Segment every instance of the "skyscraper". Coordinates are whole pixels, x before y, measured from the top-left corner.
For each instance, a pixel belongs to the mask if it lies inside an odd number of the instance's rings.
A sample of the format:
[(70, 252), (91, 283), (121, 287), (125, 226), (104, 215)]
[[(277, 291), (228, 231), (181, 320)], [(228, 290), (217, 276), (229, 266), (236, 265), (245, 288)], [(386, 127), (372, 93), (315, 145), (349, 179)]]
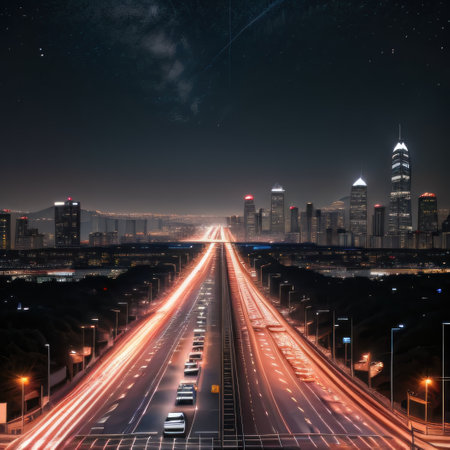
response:
[(351, 189), (350, 200), (350, 231), (354, 237), (355, 245), (361, 246), (365, 246), (366, 242), (367, 228), (367, 185), (364, 180), (360, 177), (353, 185)]
[(0, 250), (9, 250), (11, 246), (11, 216), (8, 210), (0, 210)]
[(435, 193), (424, 193), (419, 197), (418, 202), (418, 232), (432, 233), (438, 231), (438, 222), (437, 199)]
[(271, 191), (271, 209), (270, 213), (271, 223), (271, 233), (280, 234), (284, 234), (285, 230), (285, 191), (281, 185), (275, 184)]
[(38, 228), (28, 228), (28, 217), (23, 216), (16, 219), (15, 238), (15, 249), (18, 250), (35, 249), (43, 247), (44, 235), (39, 233)]
[(54, 206), (55, 208), (55, 247), (76, 247), (80, 245), (80, 222), (81, 210), (79, 202), (73, 202), (72, 198), (70, 197), (64, 202), (55, 202)]
[(399, 141), (394, 148), (392, 155), (391, 184), (392, 183), (389, 208), (389, 222), (388, 231), (390, 235), (404, 236), (400, 240), (399, 245), (403, 247), (405, 244), (405, 234), (412, 232), (411, 197), (411, 172), (410, 157), (408, 149), (401, 138), (400, 128), (399, 131)]
[(257, 219), (256, 212), (253, 195), (249, 194), (244, 197), (244, 223), (245, 241), (254, 239), (256, 235), (257, 223)]
[(385, 207), (379, 204), (375, 204), (377, 205), (374, 205), (374, 211), (372, 223), (372, 235), (378, 237), (383, 237), (385, 234)]
[(290, 232), (293, 233), (299, 233), (300, 229), (299, 228), (299, 214), (298, 207), (292, 206), (290, 208)]

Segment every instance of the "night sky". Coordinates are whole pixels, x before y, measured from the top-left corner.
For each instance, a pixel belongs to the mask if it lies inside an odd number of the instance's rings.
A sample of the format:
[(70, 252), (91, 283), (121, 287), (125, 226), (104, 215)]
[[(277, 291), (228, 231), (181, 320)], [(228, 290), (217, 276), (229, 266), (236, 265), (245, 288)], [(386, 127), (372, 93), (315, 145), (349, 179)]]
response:
[(450, 207), (450, 104), (450, 2), (409, 0), (262, 1), (164, 0), (39, 0), (9, 1), (0, 6), (0, 55), (1, 145), (0, 208), (38, 210), (70, 195), (88, 209), (170, 213), (241, 213), (244, 193), (254, 193), (257, 207), (268, 206), (270, 188), (276, 181), (286, 187), (288, 202), (303, 207), (307, 200), (320, 207), (349, 194), (351, 184), (362, 174), (369, 186), (369, 201), (387, 204), (391, 153), (397, 139), (399, 121), (412, 159), (414, 197), (427, 190), (437, 194), (439, 207)]

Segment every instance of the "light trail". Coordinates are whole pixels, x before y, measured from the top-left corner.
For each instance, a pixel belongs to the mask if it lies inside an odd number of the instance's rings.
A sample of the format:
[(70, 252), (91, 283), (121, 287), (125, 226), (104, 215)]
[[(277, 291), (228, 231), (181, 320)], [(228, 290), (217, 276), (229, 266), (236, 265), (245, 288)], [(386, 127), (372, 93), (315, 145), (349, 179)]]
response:
[[(271, 338), (278, 351), (283, 357), (283, 364), (290, 366), (291, 370), (285, 371), (289, 378), (295, 374), (299, 380), (304, 381), (302, 390), (305, 394), (308, 389), (319, 401), (323, 401), (312, 389), (308, 382), (313, 381), (312, 385), (321, 386), (330, 393), (334, 390), (340, 392), (340, 397), (344, 397), (347, 404), (354, 405), (356, 410), (353, 415), (359, 422), (367, 426), (368, 419), (374, 424), (369, 428), (384, 430), (383, 434), (392, 436), (392, 440), (381, 439), (385, 448), (408, 448), (411, 441), (410, 430), (390, 411), (355, 384), (352, 380), (348, 380), (322, 356), (314, 352), (302, 339), (276, 309), (259, 291), (254, 285), (238, 256), (237, 251), (231, 243), (232, 237), (226, 235), (230, 233), (221, 229), (221, 238), (225, 242), (226, 253), (229, 265), (230, 280), (235, 278), (241, 302), (245, 307), (253, 332)], [(267, 352), (267, 343), (260, 343), (255, 348), (257, 354)], [(426, 449), (431, 447), (428, 443), (416, 437), (422, 448)], [(355, 429), (359, 430), (358, 425), (346, 418)], [(328, 419), (322, 419), (323, 424), (327, 425)], [(338, 425), (344, 428), (340, 421)], [(266, 359), (271, 357), (265, 354)], [(328, 387), (322, 385), (321, 381)], [(315, 411), (319, 417), (320, 413)]]
[[(81, 423), (86, 421), (88, 413), (94, 409), (105, 394), (115, 386), (136, 357), (144, 351), (149, 341), (160, 329), (164, 327), (181, 302), (186, 301), (193, 289), (200, 284), (207, 275), (214, 253), (215, 244), (211, 242), (205, 250), (199, 261), (184, 280), (161, 302), (159, 307), (152, 316), (145, 320), (134, 329), (129, 331), (122, 342), (117, 344), (117, 348), (113, 348), (90, 374), (67, 396), (60, 402), (33, 428), (17, 440), (10, 444), (9, 448), (28, 449), (38, 450), (42, 448), (53, 449), (62, 444)], [(217, 229), (210, 232), (216, 235)]]

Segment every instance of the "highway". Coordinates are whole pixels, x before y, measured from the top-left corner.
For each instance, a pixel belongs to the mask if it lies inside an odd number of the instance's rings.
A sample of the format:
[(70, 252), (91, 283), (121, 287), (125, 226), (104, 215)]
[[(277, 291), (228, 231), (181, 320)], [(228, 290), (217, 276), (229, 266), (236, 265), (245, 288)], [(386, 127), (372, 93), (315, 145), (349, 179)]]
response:
[[(262, 434), (267, 443), (278, 441), (285, 446), (300, 446), (304, 448), (324, 448), (347, 445), (356, 448), (408, 448), (408, 441), (399, 435), (394, 435), (369, 414), (323, 373), (323, 369), (316, 365), (312, 356), (298, 342), (289, 326), (281, 316), (259, 292), (244, 269), (233, 245), (226, 242), (226, 253), (238, 338), (239, 356), (238, 361), (240, 377), (239, 384), (241, 403), (250, 406), (244, 409), (243, 421), (244, 435), (253, 436), (255, 443)], [(230, 241), (224, 234), (223, 241)], [(280, 436), (267, 436), (271, 434)]]
[(62, 400), (30, 430), (10, 445), (11, 448), (28, 449), (48, 449), (60, 447), (75, 448), (79, 445), (71, 442), (76, 435), (95, 433), (125, 433), (148, 426), (157, 433), (162, 431), (161, 423), (153, 422), (149, 415), (148, 403), (157, 399), (154, 391), (160, 392), (159, 383), (166, 383), (172, 374), (171, 357), (175, 358), (177, 368), (181, 355), (187, 348), (187, 338), (191, 328), (195, 325), (195, 309), (196, 301), (208, 288), (204, 282), (211, 273), (217, 248), (216, 243), (206, 244), (205, 250), (192, 265), (190, 272), (173, 287), (151, 315), (135, 327), (102, 358), (88, 375)]
[[(324, 448), (393, 449), (410, 448), (409, 430), (388, 411), (343, 375), (294, 330), (256, 287), (239, 256), (229, 233), (222, 228), (207, 228), (202, 237), (205, 241), (205, 250), (191, 265), (166, 296), (154, 306), (153, 312), (134, 327), (99, 361), (77, 386), (31, 429), (11, 444), (11, 448), (29, 449), (170, 448), (176, 444), (190, 448), (210, 448), (228, 443), (228, 447), (266, 448), (283, 447), (309, 449)], [(163, 436), (164, 422), (169, 412), (183, 412), (186, 417), (186, 439)], [(191, 378), (183, 372), (197, 334), (204, 336), (203, 353), (198, 377)], [(194, 405), (175, 405), (178, 385), (195, 379), (197, 387)], [(226, 407), (223, 398), (235, 396), (233, 425), (225, 425)], [(227, 347), (228, 351), (229, 374), (233, 374), (231, 387), (224, 382), (226, 369), (223, 355)], [(220, 394), (211, 390), (213, 385), (219, 386)], [(425, 443), (418, 441), (421, 448), (431, 448)], [(226, 347), (227, 335), (232, 346)]]

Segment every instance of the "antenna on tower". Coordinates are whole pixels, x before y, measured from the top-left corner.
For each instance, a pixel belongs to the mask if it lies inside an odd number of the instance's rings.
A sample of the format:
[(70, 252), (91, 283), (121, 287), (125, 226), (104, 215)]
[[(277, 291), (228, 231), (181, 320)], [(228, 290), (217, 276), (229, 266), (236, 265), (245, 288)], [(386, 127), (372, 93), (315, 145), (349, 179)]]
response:
[(399, 124), (399, 141), (400, 143), (402, 139), (401, 138), (401, 124)]

